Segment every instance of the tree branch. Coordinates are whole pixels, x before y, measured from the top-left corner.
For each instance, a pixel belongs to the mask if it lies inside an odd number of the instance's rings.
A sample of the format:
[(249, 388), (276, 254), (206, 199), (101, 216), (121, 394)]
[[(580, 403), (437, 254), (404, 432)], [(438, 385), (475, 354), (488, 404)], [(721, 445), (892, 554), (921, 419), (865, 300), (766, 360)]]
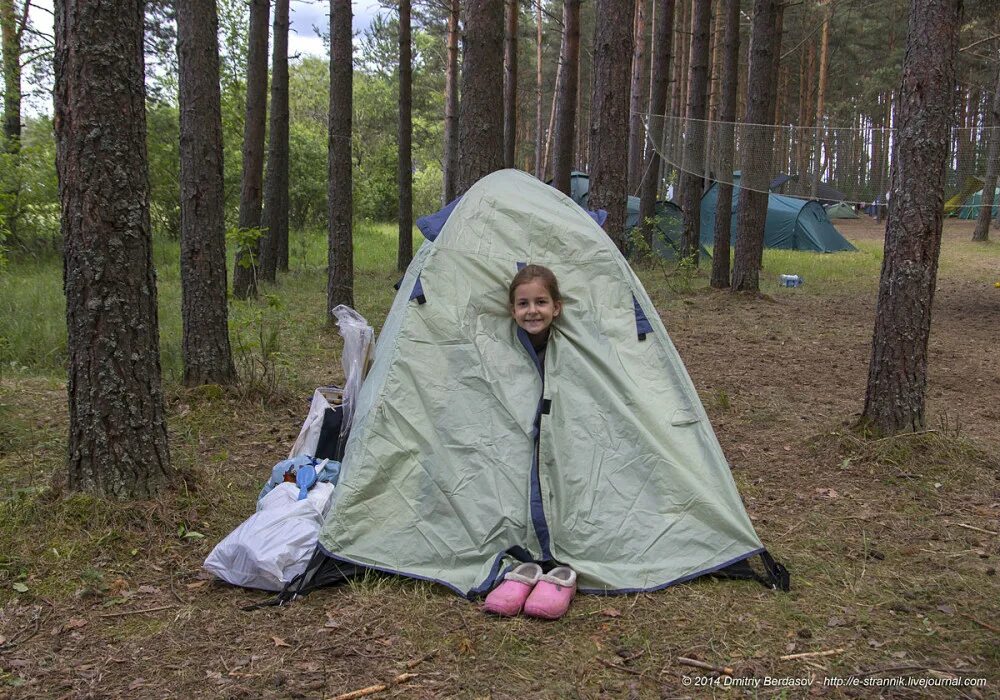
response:
[(995, 34), (995, 35), (976, 41), (972, 43), (965, 47), (959, 49), (959, 52), (964, 52), (981, 44), (1000, 38), (1000, 34)]

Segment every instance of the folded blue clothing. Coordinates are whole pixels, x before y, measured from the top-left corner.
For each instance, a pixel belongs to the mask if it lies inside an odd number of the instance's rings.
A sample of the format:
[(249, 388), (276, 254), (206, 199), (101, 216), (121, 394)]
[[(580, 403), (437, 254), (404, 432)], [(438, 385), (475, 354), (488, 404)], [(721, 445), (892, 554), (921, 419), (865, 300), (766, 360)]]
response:
[(296, 483), (301, 489), (303, 484), (299, 480), (299, 471), (305, 471), (304, 480), (310, 470), (315, 472), (315, 480), (311, 480), (301, 493), (305, 492), (317, 482), (328, 482), (336, 485), (340, 475), (341, 463), (336, 461), (328, 460), (320, 461), (308, 456), (299, 456), (278, 462), (272, 469), (271, 477), (263, 487), (257, 499), (258, 503), (272, 490), (284, 481), (284, 474), (290, 470), (296, 475)]

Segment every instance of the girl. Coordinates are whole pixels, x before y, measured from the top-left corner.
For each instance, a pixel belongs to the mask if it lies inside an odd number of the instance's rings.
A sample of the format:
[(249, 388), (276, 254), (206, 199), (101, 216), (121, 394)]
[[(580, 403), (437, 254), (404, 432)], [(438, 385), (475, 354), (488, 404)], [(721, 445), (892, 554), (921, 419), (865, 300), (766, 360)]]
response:
[[(556, 566), (546, 573), (538, 563), (528, 562), (520, 565), (506, 574), (504, 580), (487, 596), (484, 606), (486, 611), (503, 616), (513, 616), (523, 612), (528, 616), (558, 620), (566, 611), (576, 591), (576, 574), (569, 566)], [(538, 365), (544, 384), (544, 357), (552, 323), (562, 312), (562, 299), (556, 278), (552, 271), (541, 265), (527, 265), (516, 274), (509, 288), (509, 301), (512, 315), (517, 326), (524, 331), (538, 359)], [(539, 460), (536, 443), (535, 463)]]
[(509, 302), (515, 323), (526, 332), (542, 367), (551, 324), (560, 315), (562, 308), (562, 300), (556, 278), (552, 271), (541, 265), (529, 264), (520, 270), (513, 279), (509, 288)]

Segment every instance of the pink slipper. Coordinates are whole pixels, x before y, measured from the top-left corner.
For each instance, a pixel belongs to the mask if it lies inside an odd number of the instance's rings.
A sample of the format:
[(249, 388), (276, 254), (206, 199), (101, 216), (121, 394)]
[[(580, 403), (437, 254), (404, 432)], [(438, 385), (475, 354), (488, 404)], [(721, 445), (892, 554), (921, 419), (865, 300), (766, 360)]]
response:
[(552, 569), (548, 574), (542, 574), (530, 595), (524, 606), (524, 614), (533, 617), (554, 620), (560, 618), (567, 610), (576, 591), (576, 572), (566, 566), (560, 566)]
[(503, 616), (512, 617), (519, 614), (526, 600), (539, 579), (543, 575), (540, 565), (531, 562), (521, 564), (504, 576), (504, 580), (486, 597), (483, 609), (488, 612)]

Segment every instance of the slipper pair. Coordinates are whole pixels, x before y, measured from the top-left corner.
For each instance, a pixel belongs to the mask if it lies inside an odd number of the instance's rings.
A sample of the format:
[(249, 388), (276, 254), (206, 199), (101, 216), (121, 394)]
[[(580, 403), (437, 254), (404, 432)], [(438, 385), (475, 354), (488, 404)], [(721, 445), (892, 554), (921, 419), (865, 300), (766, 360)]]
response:
[(554, 620), (565, 614), (576, 591), (576, 572), (566, 566), (555, 567), (547, 574), (543, 573), (541, 566), (536, 563), (523, 563), (506, 574), (503, 581), (485, 598), (484, 610), (501, 616), (512, 617), (522, 612), (526, 615), (533, 617)]

